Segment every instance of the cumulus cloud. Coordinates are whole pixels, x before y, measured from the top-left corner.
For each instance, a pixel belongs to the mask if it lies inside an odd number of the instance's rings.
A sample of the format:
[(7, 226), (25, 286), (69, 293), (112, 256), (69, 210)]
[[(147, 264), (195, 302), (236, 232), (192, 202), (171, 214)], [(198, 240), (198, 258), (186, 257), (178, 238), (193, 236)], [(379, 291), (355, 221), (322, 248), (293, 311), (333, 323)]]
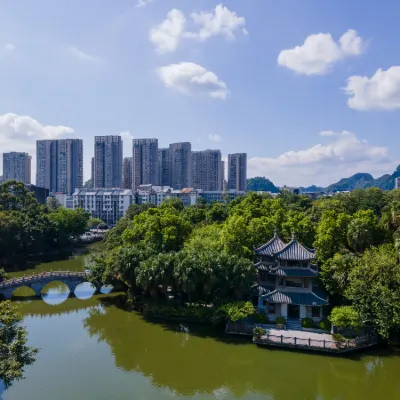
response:
[(11, 43), (7, 43), (5, 46), (5, 49), (8, 51), (12, 51), (16, 50), (16, 46), (15, 45)]
[(386, 70), (378, 69), (370, 79), (366, 76), (351, 76), (347, 81), (347, 86), (344, 88), (345, 92), (349, 97), (347, 103), (350, 108), (361, 110), (379, 109), (384, 110), (392, 110), (400, 108), (400, 66), (393, 66)]
[(387, 148), (383, 147), (370, 145), (367, 141), (359, 139), (356, 134), (348, 131), (339, 132), (325, 131), (323, 135), (326, 143), (316, 145), (306, 149), (286, 152), (275, 158), (268, 158), (252, 157), (248, 162), (249, 176), (266, 176), (279, 185), (300, 186), (306, 186), (314, 184), (326, 186), (344, 177), (350, 176), (358, 172), (369, 172), (375, 174), (382, 174), (392, 172), (397, 164), (390, 154)]
[(231, 40), (235, 39), (235, 33), (240, 30), (244, 34), (248, 33), (245, 27), (245, 18), (237, 15), (236, 13), (221, 5), (217, 5), (213, 11), (207, 12), (203, 11), (199, 13), (193, 12), (190, 16), (189, 23), (183, 12), (177, 9), (173, 9), (169, 11), (164, 21), (150, 30), (149, 37), (150, 41), (154, 44), (157, 52), (162, 53), (175, 52), (183, 39), (189, 39), (201, 41), (205, 41), (214, 36), (223, 36)]
[(189, 62), (182, 62), (177, 64), (172, 64), (161, 67), (157, 70), (158, 77), (164, 84), (167, 87), (175, 90), (186, 95), (205, 95), (213, 98), (225, 100), (229, 95), (229, 91), (226, 84), (218, 78), (218, 76), (214, 73), (197, 64)]
[(213, 142), (222, 142), (222, 137), (218, 134), (209, 134), (208, 137), (209, 140)]
[(144, 7), (152, 3), (154, 1), (152, 0), (139, 0), (135, 7), (140, 8)]
[(71, 55), (76, 58), (84, 61), (91, 62), (95, 62), (100, 61), (100, 58), (92, 55), (90, 55), (80, 50), (76, 47), (69, 47), (68, 50)]
[(361, 54), (365, 48), (362, 38), (358, 36), (355, 30), (350, 29), (342, 35), (338, 42), (335, 42), (330, 33), (320, 33), (311, 35), (307, 37), (302, 45), (290, 49), (282, 50), (278, 57), (278, 64), (301, 74), (310, 75), (314, 74), (321, 75), (328, 73), (334, 64), (350, 56), (356, 56)]
[[(18, 115), (12, 113), (8, 113), (0, 116), (0, 145), (1, 153), (13, 151), (28, 152), (32, 157), (32, 169), (33, 179), (36, 172), (36, 140), (45, 139), (57, 139), (75, 136), (74, 135), (74, 131), (71, 127), (63, 126), (43, 125), (33, 118), (29, 116)], [(0, 167), (2, 170), (2, 162), (0, 162)]]

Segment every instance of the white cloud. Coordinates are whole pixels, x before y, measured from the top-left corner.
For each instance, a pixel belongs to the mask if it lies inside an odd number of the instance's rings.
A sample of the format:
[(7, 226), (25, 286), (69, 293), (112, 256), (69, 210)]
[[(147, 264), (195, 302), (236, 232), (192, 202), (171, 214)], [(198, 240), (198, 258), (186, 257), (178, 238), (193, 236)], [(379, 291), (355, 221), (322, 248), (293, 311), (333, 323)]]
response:
[(345, 59), (346, 57), (360, 55), (363, 51), (365, 47), (361, 37), (358, 36), (356, 30), (349, 30), (341, 36), (338, 42), (335, 42), (330, 33), (320, 33), (311, 35), (306, 38), (303, 45), (281, 51), (278, 57), (278, 64), (302, 74), (309, 75), (317, 74), (322, 75), (330, 71), (333, 65), (339, 61)]
[[(32, 174), (34, 179), (36, 171), (36, 140), (45, 139), (57, 139), (75, 136), (74, 135), (74, 131), (71, 127), (62, 126), (42, 125), (36, 120), (29, 116), (24, 116), (11, 113), (0, 115), (0, 145), (1, 153), (13, 151), (28, 152), (32, 157)], [(0, 168), (2, 168), (2, 163), (0, 163)]]
[(195, 25), (201, 28), (196, 32), (187, 32), (188, 37), (192, 37), (202, 41), (209, 39), (210, 37), (219, 35), (224, 36), (229, 39), (234, 39), (236, 31), (241, 29), (244, 34), (248, 34), (248, 33), (245, 27), (245, 17), (240, 17), (234, 12), (225, 7), (220, 4), (216, 6), (212, 12), (191, 13), (191, 17)]
[(229, 96), (229, 91), (226, 84), (218, 78), (216, 74), (195, 63), (187, 62), (183, 62), (176, 64), (172, 64), (161, 67), (157, 70), (158, 77), (164, 84), (168, 88), (170, 88), (187, 95), (205, 95), (214, 98), (221, 99), (225, 99)]
[(144, 7), (152, 3), (154, 1), (152, 0), (139, 0), (135, 7), (140, 8)]
[(347, 102), (348, 106), (351, 108), (359, 110), (367, 110), (376, 109), (391, 110), (400, 108), (400, 66), (394, 66), (386, 70), (378, 69), (374, 75), (370, 78), (366, 76), (351, 76), (347, 81), (347, 85), (344, 89), (349, 98)]
[(159, 53), (163, 53), (174, 52), (178, 47), (182, 36), (184, 32), (185, 22), (186, 24), (186, 19), (184, 15), (181, 11), (176, 9), (172, 9), (172, 10), (168, 12), (166, 19), (159, 25), (151, 29), (149, 34), (149, 38), (151, 42), (155, 45), (156, 49)]
[(80, 50), (76, 47), (69, 47), (68, 50), (70, 54), (76, 58), (84, 61), (95, 62), (100, 61), (100, 58), (95, 56), (90, 55)]
[(248, 162), (249, 176), (265, 176), (272, 180), (276, 185), (305, 186), (314, 184), (325, 186), (335, 182), (344, 177), (348, 177), (358, 172), (369, 172), (373, 174), (382, 174), (392, 172), (397, 164), (390, 155), (387, 148), (370, 145), (367, 141), (358, 139), (355, 133), (347, 131), (340, 132), (324, 131), (330, 133), (324, 135), (328, 143), (319, 144), (303, 150), (286, 152), (276, 158), (268, 158), (252, 157)]
[(209, 140), (213, 142), (222, 142), (222, 137), (218, 134), (209, 134), (208, 137)]
[(248, 34), (245, 25), (245, 18), (237, 15), (236, 13), (221, 5), (217, 5), (212, 12), (191, 13), (190, 25), (188, 30), (185, 29), (188, 22), (183, 12), (177, 9), (173, 9), (169, 11), (165, 20), (160, 24), (154, 27), (150, 30), (149, 37), (150, 41), (154, 44), (157, 52), (162, 53), (175, 52), (183, 39), (189, 39), (201, 41), (205, 41), (214, 36), (223, 36), (229, 39), (234, 40), (236, 31), (241, 30), (243, 34)]
[(5, 49), (9, 51), (12, 51), (16, 50), (16, 46), (15, 45), (11, 43), (7, 43), (5, 46)]

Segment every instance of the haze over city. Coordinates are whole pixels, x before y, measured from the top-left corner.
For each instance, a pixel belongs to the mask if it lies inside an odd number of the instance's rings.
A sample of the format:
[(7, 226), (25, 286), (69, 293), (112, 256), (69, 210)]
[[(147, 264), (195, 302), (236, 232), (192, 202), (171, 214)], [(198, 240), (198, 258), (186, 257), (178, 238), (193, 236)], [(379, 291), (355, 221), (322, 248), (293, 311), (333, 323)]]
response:
[(32, 183), (36, 180), (36, 139), (83, 138), (84, 164), (84, 181), (90, 178), (95, 135), (121, 135), (124, 142), (124, 158), (132, 155), (132, 138), (159, 138), (159, 148), (175, 142), (192, 142), (192, 150), (220, 149), (224, 160), (231, 153), (245, 152), (248, 156), (248, 176), (266, 176), (278, 185), (325, 185), (358, 172), (369, 172), (375, 176), (392, 172), (399, 163), (395, 149), (400, 143), (398, 110), (400, 93), (396, 11), (400, 6), (394, 4), (391, 14), (376, 2), (310, 1), (303, 3), (291, 1), (272, 2), (260, 0), (218, 2), (209, 0), (190, 2), (180, 0), (100, 1), (6, 1), (0, 5), (0, 69), (2, 78), (0, 102), (0, 152), (21, 151), (32, 155)]

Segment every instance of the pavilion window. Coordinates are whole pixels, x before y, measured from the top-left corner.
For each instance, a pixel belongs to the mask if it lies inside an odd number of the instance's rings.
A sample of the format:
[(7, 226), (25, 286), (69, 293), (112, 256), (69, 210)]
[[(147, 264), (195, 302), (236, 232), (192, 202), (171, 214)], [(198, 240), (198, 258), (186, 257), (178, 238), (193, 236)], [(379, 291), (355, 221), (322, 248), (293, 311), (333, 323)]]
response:
[(259, 271), (259, 277), (261, 281), (265, 281), (267, 277), (266, 271)]
[(295, 260), (287, 260), (287, 264), (285, 264), (289, 267), (294, 267), (299, 265), (299, 262)]
[(275, 315), (276, 313), (276, 305), (273, 303), (267, 303), (267, 314), (271, 315)]
[(320, 307), (312, 307), (312, 318), (320, 318)]
[(287, 279), (286, 282), (286, 287), (302, 288), (303, 287), (303, 283), (302, 280), (295, 280)]

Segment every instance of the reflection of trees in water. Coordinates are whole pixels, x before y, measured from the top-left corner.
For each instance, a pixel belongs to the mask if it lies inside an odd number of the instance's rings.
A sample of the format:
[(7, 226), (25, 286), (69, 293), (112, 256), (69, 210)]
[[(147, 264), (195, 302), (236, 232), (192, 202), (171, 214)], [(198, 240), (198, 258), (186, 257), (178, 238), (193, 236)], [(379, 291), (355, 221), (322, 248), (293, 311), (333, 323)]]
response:
[[(189, 395), (196, 393), (216, 393), (223, 388), (227, 388), (238, 397), (247, 391), (268, 394), (274, 399), (311, 399), (332, 400), (340, 398), (347, 399), (365, 399), (390, 398), (397, 389), (397, 373), (393, 365), (385, 368), (382, 357), (367, 358), (379, 366), (372, 372), (366, 373), (365, 360), (352, 359), (294, 352), (258, 348), (244, 340), (236, 340), (230, 337), (220, 336), (210, 329), (190, 329), (190, 334), (181, 331), (178, 326), (143, 321), (140, 316), (106, 304), (103, 309), (91, 309), (84, 324), (90, 335), (96, 337), (110, 346), (114, 355), (116, 366), (127, 371), (137, 371), (151, 377), (156, 387), (167, 387), (180, 394)], [(394, 361), (399, 363), (399, 359), (385, 358), (385, 364)]]

